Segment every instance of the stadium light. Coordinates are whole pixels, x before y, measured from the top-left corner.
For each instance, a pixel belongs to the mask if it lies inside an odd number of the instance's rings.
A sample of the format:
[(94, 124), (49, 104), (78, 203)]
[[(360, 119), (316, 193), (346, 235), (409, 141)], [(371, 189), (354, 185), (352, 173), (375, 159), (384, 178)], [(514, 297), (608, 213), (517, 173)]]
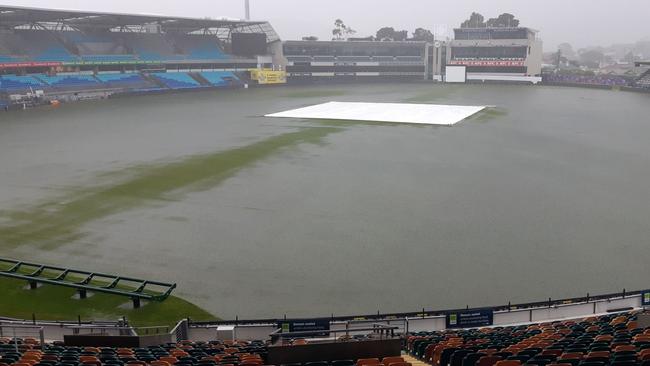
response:
[(247, 21), (250, 20), (250, 2), (249, 0), (245, 0), (245, 18)]

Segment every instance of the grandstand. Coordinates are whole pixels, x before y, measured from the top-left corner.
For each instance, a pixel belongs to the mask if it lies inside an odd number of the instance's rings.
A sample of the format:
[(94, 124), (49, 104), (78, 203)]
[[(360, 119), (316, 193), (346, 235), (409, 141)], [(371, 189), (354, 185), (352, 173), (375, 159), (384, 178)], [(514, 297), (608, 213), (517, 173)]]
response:
[(0, 90), (11, 92), (15, 92), (28, 91), (31, 89), (42, 89), (48, 86), (42, 81), (34, 77), (30, 76), (4, 75), (0, 76), (0, 77)]
[(447, 55), (447, 65), (465, 67), (469, 80), (525, 80), (532, 77), (540, 77), (542, 69), (542, 42), (537, 36), (537, 32), (529, 28), (518, 27), (514, 28), (491, 28), (459, 28), (454, 30), (455, 38), (449, 45), (449, 51)]
[(337, 80), (368, 80), (405, 79), (418, 80), (431, 79), (429, 61), (429, 55), (433, 53), (431, 45), (425, 42), (386, 42), (364, 41), (285, 41), (283, 47), (283, 52), (287, 60), (287, 72), (290, 81)]
[(141, 89), (155, 87), (152, 83), (147, 81), (143, 76), (137, 73), (107, 73), (105, 74), (100, 74), (96, 75), (96, 79), (110, 87), (118, 88)]
[(63, 65), (77, 65), (87, 63), (153, 61), (167, 63), (178, 61), (201, 61), (257, 64), (256, 55), (235, 56), (227, 53), (232, 45), (231, 33), (264, 33), (269, 44), (279, 41), (279, 37), (267, 22), (260, 22), (233, 20), (218, 20), (139, 15), (66, 11), (2, 6), (0, 10), (0, 24), (3, 30), (0, 34), (0, 57), (11, 62), (26, 62), (13, 68), (30, 68), (28, 62), (46, 61), (59, 62)]
[(650, 331), (638, 325), (636, 313), (631, 313), (613, 314), (574, 320), (540, 324), (466, 330), (452, 333), (434, 332), (422, 332), (409, 335), (407, 342), (407, 349), (410, 354), (427, 363), (440, 366), (494, 366), (545, 365), (602, 366), (606, 365), (619, 366), (650, 365), (650, 352), (648, 348), (650, 344)]
[(496, 81), (533, 82), (541, 82), (542, 42), (537, 36), (537, 32), (529, 28), (482, 28), (476, 29), (462, 28), (455, 30), (455, 39), (447, 44), (440, 42), (431, 43), (406, 41), (401, 42), (353, 41), (288, 41), (284, 43), (284, 54), (287, 60), (287, 73), (290, 81), (321, 80), (374, 80), (391, 79), (434, 80), (441, 81), (447, 66), (464, 67), (469, 80)]
[[(49, 99), (56, 99), (66, 93), (81, 93), (107, 89), (110, 93), (149, 90), (173, 90), (212, 87), (239, 86), (245, 84), (238, 82), (246, 71), (260, 67), (275, 68), (281, 57), (280, 39), (268, 22), (221, 19), (216, 20), (140, 15), (53, 10), (6, 6), (0, 6), (0, 96), (41, 89)], [(230, 51), (234, 48), (242, 49), (241, 44), (233, 43), (232, 34), (262, 34), (266, 40), (266, 47), (235, 54)], [(196, 80), (198, 73), (227, 72), (223, 75), (207, 74), (215, 80)]]
[(642, 67), (646, 68), (644, 72), (635, 80), (634, 85), (636, 87), (646, 89), (650, 89), (650, 61), (640, 61), (635, 63), (637, 67)]
[[(430, 314), (422, 313), (403, 318), (393, 315), (322, 319), (290, 319), (217, 322), (218, 326), (182, 321), (170, 332), (138, 335), (121, 324), (86, 325), (58, 324), (24, 325), (0, 320), (0, 366), (259, 366), (266, 365), (289, 366), (605, 366), (650, 366), (650, 315), (642, 309), (650, 300), (650, 292), (608, 295), (593, 300), (575, 299), (575, 303), (553, 302), (544, 308), (540, 306), (527, 308), (525, 304), (514, 306), (501, 317), (517, 318), (508, 315), (511, 311), (531, 313), (529, 322), (496, 326), (495, 318), (481, 318), (486, 309), (469, 309), (445, 312), (446, 326), (441, 329), (422, 327), (426, 323), (432, 325)], [(63, 341), (47, 342), (44, 327), (63, 330)], [(566, 306), (583, 309), (585, 316), (568, 318)], [(607, 313), (587, 315), (593, 304), (593, 312), (603, 307), (613, 309)], [(533, 321), (533, 311), (540, 315), (546, 312), (547, 320)], [(615, 308), (627, 304), (632, 307)], [(552, 316), (560, 316), (559, 320), (553, 320)]]

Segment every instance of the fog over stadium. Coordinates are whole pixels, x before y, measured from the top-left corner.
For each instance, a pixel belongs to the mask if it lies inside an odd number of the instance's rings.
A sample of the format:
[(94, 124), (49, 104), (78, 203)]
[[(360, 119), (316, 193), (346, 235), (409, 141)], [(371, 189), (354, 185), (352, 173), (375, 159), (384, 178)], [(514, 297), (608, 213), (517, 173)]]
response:
[[(513, 13), (521, 20), (522, 25), (540, 30), (545, 43), (545, 51), (554, 51), (559, 43), (568, 42), (576, 48), (592, 46), (606, 46), (616, 43), (630, 43), (650, 36), (647, 15), (650, 11), (650, 2), (645, 0), (626, 0), (615, 2), (604, 0), (539, 1), (503, 0), (482, 1), (478, 0), (455, 0), (452, 7), (448, 1), (424, 0), (411, 0), (404, 2), (385, 0), (324, 1), (320, 0), (251, 0), (252, 18), (271, 21), (283, 39), (299, 39), (304, 36), (316, 36), (323, 40), (330, 38), (333, 20), (340, 18), (357, 31), (359, 36), (373, 35), (380, 27), (387, 26), (413, 31), (417, 26), (432, 29), (441, 34), (446, 33), (451, 37), (451, 29), (459, 24), (473, 11), (481, 12), (486, 18), (496, 16), (503, 12)], [(109, 1), (55, 0), (15, 0), (9, 5), (115, 12), (151, 13), (154, 8), (157, 13), (166, 15), (200, 17), (244, 17), (243, 0), (193, 0), (177, 1), (113, 0)], [(302, 10), (299, 16), (292, 16), (291, 9)]]

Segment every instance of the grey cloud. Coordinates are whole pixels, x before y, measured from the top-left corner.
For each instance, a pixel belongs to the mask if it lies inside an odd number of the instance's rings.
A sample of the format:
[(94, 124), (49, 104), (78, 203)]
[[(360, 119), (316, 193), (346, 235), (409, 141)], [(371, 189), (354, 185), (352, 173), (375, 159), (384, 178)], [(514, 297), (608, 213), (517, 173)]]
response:
[[(457, 25), (473, 11), (478, 11), (488, 18), (503, 12), (511, 12), (521, 19), (523, 25), (540, 30), (546, 50), (553, 50), (560, 42), (570, 42), (577, 48), (592, 45), (608, 45), (614, 43), (629, 43), (650, 36), (648, 24), (650, 13), (650, 0), (622, 0), (615, 2), (604, 0), (556, 0), (540, 1), (518, 0), (457, 0), (453, 1), (425, 0), (329, 0), (251, 0), (253, 18), (270, 20), (283, 39), (295, 39), (305, 35), (314, 35), (327, 40), (334, 19), (341, 18), (362, 35), (371, 35), (380, 27), (388, 25), (411, 31), (418, 27), (436, 29), (439, 34)], [(168, 1), (130, 0), (13, 0), (11, 5), (121, 12), (151, 13), (203, 17), (243, 17), (244, 9), (243, 0), (179, 0)]]

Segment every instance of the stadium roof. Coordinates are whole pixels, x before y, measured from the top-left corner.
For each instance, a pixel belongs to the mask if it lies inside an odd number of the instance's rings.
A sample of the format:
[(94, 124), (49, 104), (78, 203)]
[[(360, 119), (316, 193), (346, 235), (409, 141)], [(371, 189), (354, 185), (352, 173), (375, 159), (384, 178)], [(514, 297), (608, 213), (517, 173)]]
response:
[(54, 25), (59, 29), (67, 27), (72, 29), (102, 31), (129, 29), (154, 25), (159, 26), (162, 31), (169, 32), (178, 32), (189, 33), (199, 31), (210, 31), (223, 36), (224, 32), (228, 34), (235, 32), (253, 33), (257, 32), (266, 33), (269, 41), (279, 40), (278, 35), (267, 21), (249, 21), (237, 19), (225, 18), (217, 19), (180, 17), (160, 15), (130, 14), (48, 9), (0, 5), (0, 29), (9, 29), (31, 27), (49, 29)]
[(528, 27), (521, 27), (517, 26), (519, 27), (460, 27), (454, 28), (454, 31), (459, 30), (483, 31), (492, 30), (526, 30), (533, 33), (540, 33), (540, 31), (539, 30)]

